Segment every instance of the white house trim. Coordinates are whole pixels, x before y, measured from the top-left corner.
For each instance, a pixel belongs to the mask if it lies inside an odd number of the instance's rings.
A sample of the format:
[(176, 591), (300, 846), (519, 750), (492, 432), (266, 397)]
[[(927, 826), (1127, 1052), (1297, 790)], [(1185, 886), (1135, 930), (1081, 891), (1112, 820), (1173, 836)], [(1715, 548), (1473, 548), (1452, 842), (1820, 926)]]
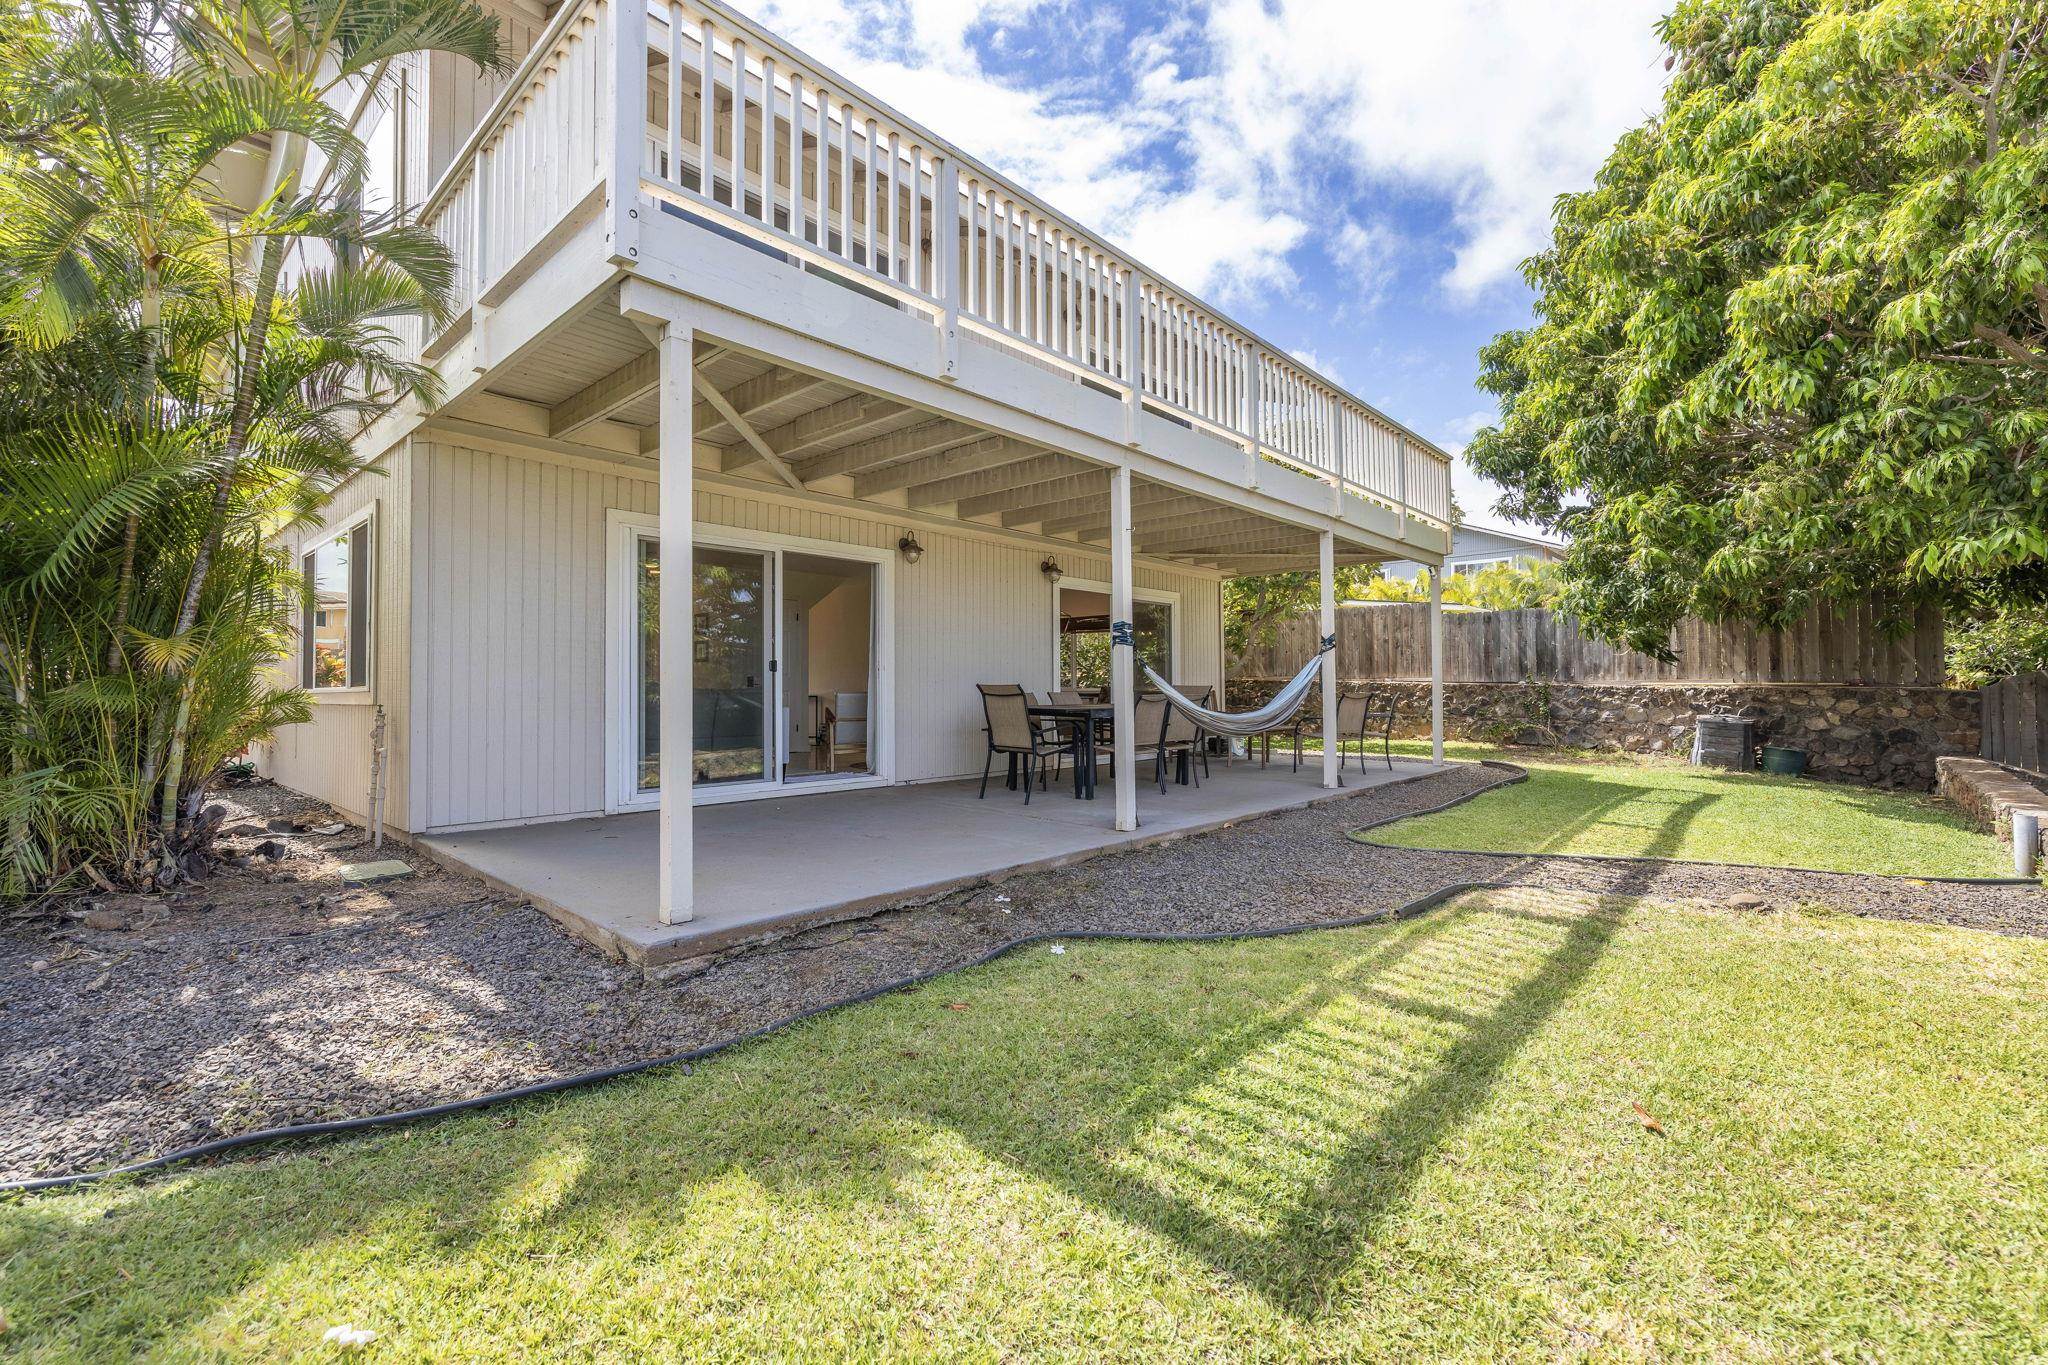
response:
[[(367, 612), (362, 665), (363, 684), (335, 687), (308, 686), (305, 691), (316, 704), (374, 705), (379, 657), (376, 642), (380, 612), (377, 606), (380, 588), (377, 560), (381, 552), (379, 502), (373, 498), (363, 507), (337, 523), (322, 526), (316, 536), (299, 544), (293, 551), (293, 567), (300, 570), (306, 557), (352, 534), (358, 527), (369, 526), (370, 552), (365, 568), (365, 603), (349, 602), (350, 613)], [(310, 633), (316, 626), (310, 612), (315, 587), (307, 583), (298, 614), (301, 631)], [(294, 651), (293, 675), (297, 678), (299, 652)]]

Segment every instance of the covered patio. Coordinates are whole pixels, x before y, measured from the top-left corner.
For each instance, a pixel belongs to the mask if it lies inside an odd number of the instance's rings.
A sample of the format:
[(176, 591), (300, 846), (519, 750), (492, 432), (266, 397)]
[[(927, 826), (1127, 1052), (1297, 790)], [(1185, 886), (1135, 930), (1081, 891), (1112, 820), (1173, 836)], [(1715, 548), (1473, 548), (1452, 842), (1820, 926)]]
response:
[(652, 812), (426, 837), (419, 843), (436, 858), (537, 905), (576, 934), (631, 962), (654, 968), (789, 930), (929, 898), (978, 883), (1071, 863), (1106, 852), (1178, 838), (1244, 820), (1442, 771), (1442, 765), (1397, 758), (1391, 771), (1377, 759), (1347, 764), (1340, 790), (1322, 787), (1322, 765), (1215, 761), (1201, 787), (1172, 784), (1163, 798), (1151, 781), (1149, 764), (1138, 765), (1138, 829), (1117, 831), (1104, 816), (1114, 806), (1115, 782), (1106, 775), (1098, 801), (1076, 801), (1056, 784), (1025, 806), (1022, 795), (992, 782), (987, 799), (977, 799), (975, 781), (959, 781), (840, 791), (698, 808), (694, 814), (695, 919), (664, 925), (658, 916), (659, 816)]

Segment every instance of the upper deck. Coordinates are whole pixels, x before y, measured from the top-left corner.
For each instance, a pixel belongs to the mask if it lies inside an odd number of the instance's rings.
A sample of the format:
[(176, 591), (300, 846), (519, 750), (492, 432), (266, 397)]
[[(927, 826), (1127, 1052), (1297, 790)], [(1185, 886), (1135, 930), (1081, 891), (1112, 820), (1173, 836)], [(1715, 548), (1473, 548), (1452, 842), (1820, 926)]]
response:
[[(855, 425), (870, 456), (881, 436), (925, 431), (882, 451), (904, 465), (982, 441), (958, 479), (1002, 462), (990, 438), (1022, 441), (1043, 467), (1041, 508), (1073, 503), (1073, 470), (1126, 460), (1151, 483), (1201, 492), (1211, 505), (1341, 533), (1345, 559), (1439, 558), (1448, 546), (1449, 457), (1419, 437), (900, 113), (713, 0), (565, 0), (421, 202), (420, 216), (458, 261), (456, 306), (446, 322), (414, 331), (421, 354), (440, 361), (457, 418), (490, 395), (547, 409), (540, 435), (591, 437), (590, 420), (651, 424), (653, 374), (617, 317), (636, 289), (663, 287), (699, 301), (726, 322), (705, 330), (724, 345), (704, 361), (729, 384), (754, 383), (756, 407), (721, 400), (705, 415), (730, 444), (722, 467), (807, 488), (877, 467), (831, 456), (829, 441), (805, 447), (814, 465), (791, 472), (745, 420), (762, 412), (783, 426), (861, 395), (899, 400), (906, 417)], [(1199, 560), (1233, 572), (1278, 567), (1308, 552), (1313, 540), (1210, 531)], [(1100, 534), (1096, 516), (1023, 517), (1014, 499), (954, 514), (1004, 514), (1002, 523), (1081, 540)], [(550, 315), (605, 310), (612, 322), (566, 331)], [(946, 447), (932, 419), (966, 424)], [(904, 489), (908, 480), (868, 478), (865, 491)]]

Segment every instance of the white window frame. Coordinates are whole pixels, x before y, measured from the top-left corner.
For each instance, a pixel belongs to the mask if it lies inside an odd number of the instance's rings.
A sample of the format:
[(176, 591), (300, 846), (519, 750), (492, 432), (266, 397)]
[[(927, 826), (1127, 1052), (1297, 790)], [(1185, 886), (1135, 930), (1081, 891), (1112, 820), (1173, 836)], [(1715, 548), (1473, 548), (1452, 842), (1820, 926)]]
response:
[[(368, 555), (364, 574), (367, 616), (363, 617), (351, 593), (349, 604), (350, 617), (364, 619), (362, 674), (364, 683), (335, 687), (309, 685), (299, 662), (307, 645), (301, 643), (292, 674), (311, 698), (328, 701), (369, 700), (374, 690), (378, 615), (376, 604), (378, 583), (377, 566), (378, 550), (377, 505), (374, 501), (336, 525), (325, 534), (298, 547), (294, 557), (294, 567), (303, 574), (305, 560), (330, 544), (350, 537), (357, 529), (368, 526)], [(315, 628), (316, 586), (308, 582), (300, 606), (299, 617), (300, 631), (309, 637)]]
[[(1169, 639), (1169, 681), (1183, 677), (1182, 662), (1182, 639), (1184, 631), (1184, 594), (1175, 590), (1157, 589), (1133, 585), (1133, 601), (1165, 605), (1171, 608)], [(1060, 592), (1071, 590), (1112, 594), (1111, 584), (1093, 580), (1063, 577), (1052, 588), (1050, 610), (1050, 658), (1048, 669), (1051, 690), (1058, 690), (1065, 686), (1059, 674), (1060, 664), (1061, 623)]]
[[(771, 657), (777, 661), (776, 683), (763, 690), (774, 698), (763, 716), (776, 748), (772, 771), (760, 780), (691, 787), (694, 806), (893, 785), (896, 772), (894, 575), (898, 561), (895, 550), (699, 522), (692, 527), (692, 545), (773, 555), (767, 610)], [(813, 555), (874, 565), (870, 629), (869, 773), (838, 776), (808, 775), (795, 782), (783, 779), (781, 748), (788, 730), (780, 667), (784, 646), (780, 631), (784, 610), (782, 557), (786, 552)], [(642, 791), (635, 780), (637, 761), (634, 616), (638, 541), (645, 536), (661, 537), (658, 515), (615, 508), (607, 511), (606, 624), (605, 811), (619, 813), (659, 809), (661, 790)]]

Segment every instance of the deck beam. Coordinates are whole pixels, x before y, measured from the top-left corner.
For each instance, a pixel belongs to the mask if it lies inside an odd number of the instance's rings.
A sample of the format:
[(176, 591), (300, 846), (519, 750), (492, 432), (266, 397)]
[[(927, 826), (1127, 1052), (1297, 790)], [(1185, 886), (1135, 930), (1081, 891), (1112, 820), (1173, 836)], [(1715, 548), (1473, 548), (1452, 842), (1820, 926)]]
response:
[(609, 417), (653, 392), (660, 382), (661, 352), (657, 349), (643, 353), (549, 409), (548, 436), (563, 440), (585, 427)]
[[(1030, 508), (1039, 510), (1045, 504), (1087, 495), (1102, 496), (1108, 492), (1111, 479), (1110, 471), (1098, 471), (1079, 473), (1053, 474), (1042, 481), (958, 500), (955, 506), (955, 515), (964, 519)], [(1025, 518), (1026, 523), (1039, 518), (1035, 515)]]
[(693, 385), (720, 418), (739, 433), (747, 445), (791, 488), (801, 491), (804, 485), (791, 468), (773, 448), (769, 446), (727, 398), (716, 389), (702, 372), (692, 370)]
[(977, 473), (964, 471), (910, 486), (907, 496), (912, 506), (936, 506), (999, 493), (1086, 471), (1090, 467), (1061, 454), (1040, 451), (1032, 458), (1007, 465), (996, 470)]
[(864, 498), (941, 479), (988, 471), (1028, 460), (1044, 453), (1038, 448), (1006, 436), (988, 436), (971, 443), (862, 473), (855, 477), (854, 496)]
[(939, 419), (828, 451), (805, 463), (801, 471), (802, 481), (807, 485), (840, 475), (853, 475), (971, 442), (987, 434), (976, 428), (948, 419)]

